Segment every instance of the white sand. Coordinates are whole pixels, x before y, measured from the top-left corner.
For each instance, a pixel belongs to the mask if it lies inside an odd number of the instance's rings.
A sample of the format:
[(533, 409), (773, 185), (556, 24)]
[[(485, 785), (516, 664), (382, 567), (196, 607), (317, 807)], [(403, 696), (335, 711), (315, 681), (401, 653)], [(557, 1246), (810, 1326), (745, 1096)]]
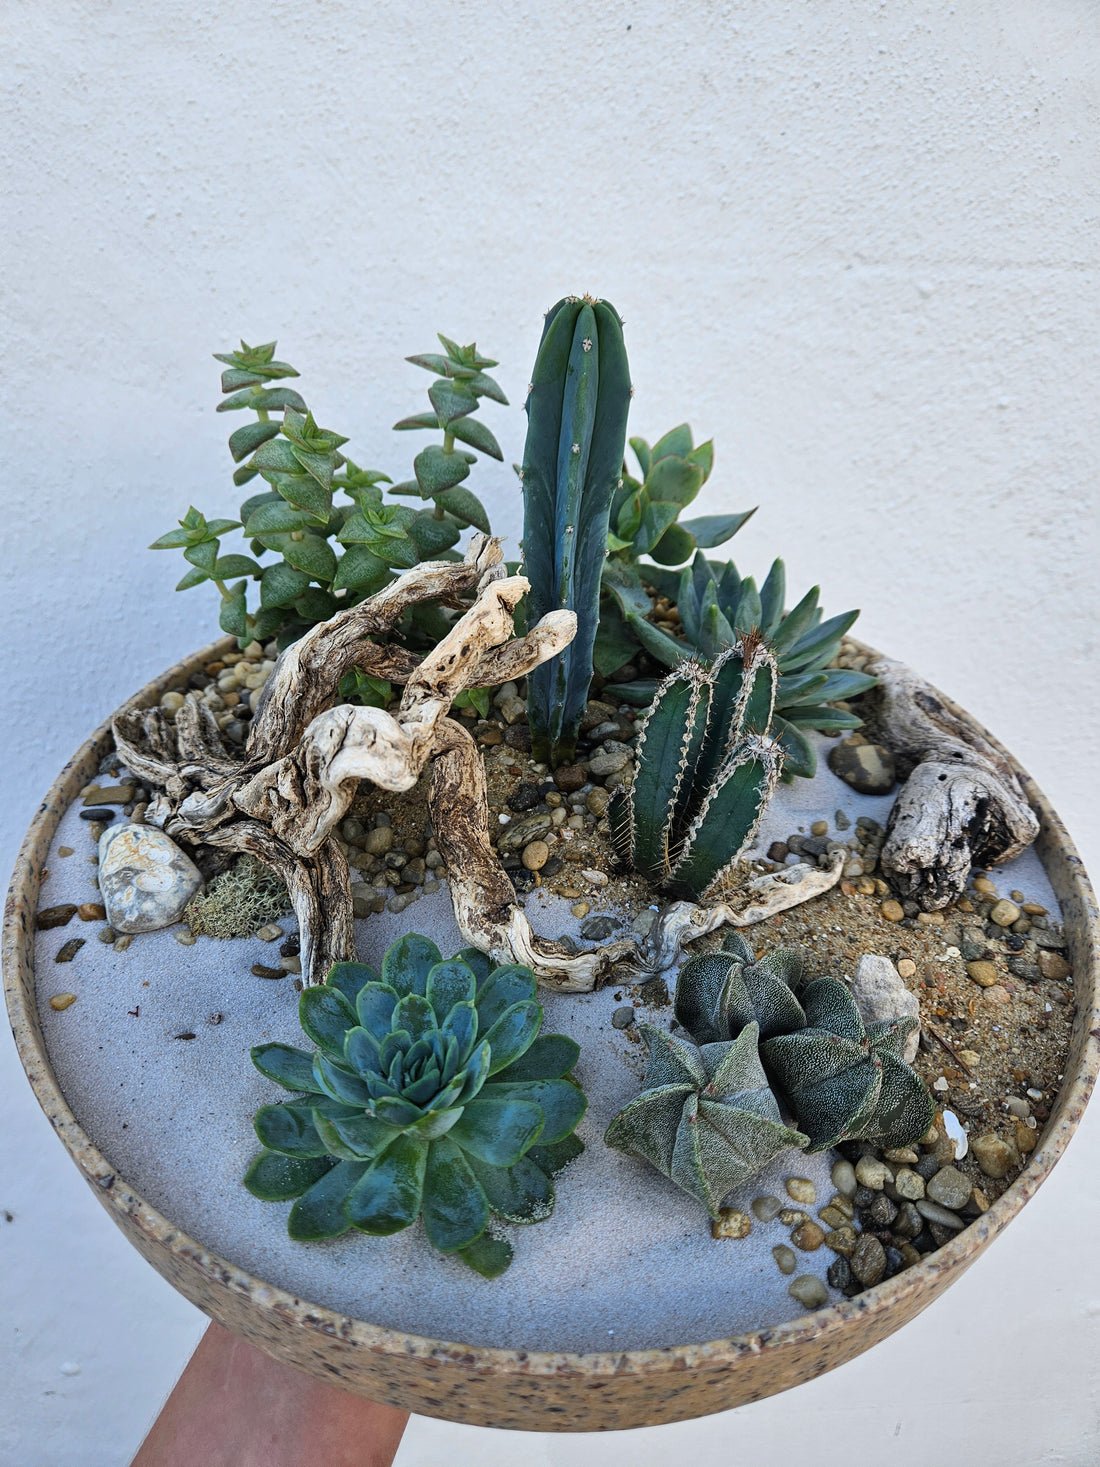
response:
[[(258, 1146), (249, 1120), (257, 1107), (287, 1095), (253, 1069), (248, 1048), (266, 1039), (303, 1043), (291, 980), (264, 981), (249, 974), (253, 962), (276, 963), (278, 944), (201, 938), (186, 948), (168, 931), (139, 936), (122, 955), (95, 940), (101, 923), (74, 920), (64, 928), (38, 933), (36, 953), (41, 1023), (56, 1076), (80, 1124), (128, 1183), (185, 1231), (232, 1262), (300, 1297), (381, 1326), (464, 1343), (535, 1350), (599, 1351), (701, 1342), (779, 1323), (801, 1313), (770, 1253), (789, 1230), (755, 1221), (749, 1239), (715, 1242), (702, 1208), (645, 1164), (604, 1147), (601, 1136), (610, 1118), (637, 1093), (645, 1050), (611, 1027), (611, 1013), (631, 995), (624, 986), (582, 996), (543, 995), (546, 1030), (571, 1034), (582, 1048), (576, 1073), (590, 1100), (579, 1131), (587, 1150), (557, 1181), (557, 1210), (541, 1225), (510, 1228), (516, 1259), (502, 1278), (489, 1282), (429, 1247), (419, 1225), (386, 1240), (358, 1234), (321, 1244), (294, 1244), (284, 1232), (289, 1204), (259, 1203), (239, 1182)], [(823, 767), (816, 779), (779, 787), (758, 842), (760, 848), (839, 809), (884, 820), (891, 800), (858, 797)], [(357, 924), (360, 956), (375, 965), (388, 944), (407, 930), (430, 934), (446, 955), (462, 946), (444, 887), (397, 915), (386, 912)], [(93, 843), (74, 806), (63, 818), (53, 846), (40, 906), (95, 900)], [(813, 1158), (790, 1151), (729, 1201), (744, 1209), (760, 1194), (783, 1196), (786, 1176), (812, 1177), (821, 1203), (829, 1197), (831, 1152)], [(1036, 856), (1031, 852), (996, 875), (1003, 890), (1018, 886), (1056, 911), (1053, 894)], [(526, 904), (536, 930), (555, 935), (579, 928), (566, 903), (536, 894)], [(825, 1249), (798, 1255), (798, 1273), (824, 1274), (834, 1255)], [(70, 965), (54, 965), (55, 952), (74, 935), (89, 939)], [(52, 993), (76, 992), (77, 1002), (59, 1014), (48, 1005)], [(67, 859), (56, 854), (62, 844), (75, 848)]]

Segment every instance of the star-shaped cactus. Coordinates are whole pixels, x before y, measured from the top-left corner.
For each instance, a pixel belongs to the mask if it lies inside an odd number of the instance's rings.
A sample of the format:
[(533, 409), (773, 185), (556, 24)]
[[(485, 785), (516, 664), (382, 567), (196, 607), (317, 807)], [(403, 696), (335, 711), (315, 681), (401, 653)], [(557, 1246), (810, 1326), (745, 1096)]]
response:
[(738, 933), (727, 936), (721, 951), (689, 958), (679, 970), (675, 995), (675, 1016), (699, 1043), (722, 1042), (738, 1035), (749, 1023), (758, 1023), (760, 1041), (805, 1028), (806, 1017), (794, 991), (802, 979), (804, 967), (801, 955), (791, 948), (778, 948), (756, 961), (753, 951)]
[(714, 1219), (724, 1197), (785, 1149), (805, 1146), (806, 1136), (784, 1125), (758, 1055), (758, 1024), (747, 1024), (735, 1040), (699, 1045), (646, 1024), (639, 1026), (649, 1048), (642, 1093), (612, 1120), (604, 1136), (609, 1146), (644, 1159), (705, 1205)]
[(935, 1108), (924, 1082), (902, 1059), (905, 1042), (917, 1021), (907, 1016), (866, 1025), (845, 985), (831, 977), (811, 981), (800, 997), (808, 1025), (800, 1031), (767, 1039), (760, 1048), (767, 1070), (787, 1099), (799, 1125), (810, 1137), (809, 1151), (818, 1152), (854, 1138), (871, 1139), (887, 1149), (908, 1145), (929, 1129)]

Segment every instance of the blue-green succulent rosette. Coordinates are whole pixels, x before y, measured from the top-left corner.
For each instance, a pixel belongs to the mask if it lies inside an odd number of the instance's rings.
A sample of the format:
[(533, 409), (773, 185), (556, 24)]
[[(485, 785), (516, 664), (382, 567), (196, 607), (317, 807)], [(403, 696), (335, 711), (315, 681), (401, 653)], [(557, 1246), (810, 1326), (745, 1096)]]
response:
[(566, 1035), (539, 1034), (543, 1015), (532, 971), (517, 965), (494, 968), (485, 954), (469, 948), (444, 961), (434, 943), (414, 933), (389, 947), (380, 975), (361, 963), (337, 963), (324, 983), (301, 993), (301, 1027), (318, 1048), (312, 1053), (281, 1043), (262, 1044), (251, 1051), (256, 1068), (297, 1097), (259, 1110), (253, 1124), (264, 1147), (243, 1179), (250, 1193), (265, 1201), (293, 1200), (287, 1233), (299, 1242), (338, 1237), (352, 1228), (374, 1235), (391, 1235), (422, 1219), (430, 1243), (492, 1279), (512, 1262), (512, 1246), (497, 1230), (497, 1220), (527, 1225), (548, 1218), (554, 1206), (553, 1178), (584, 1149), (574, 1132), (588, 1102), (570, 1075), (580, 1050)]

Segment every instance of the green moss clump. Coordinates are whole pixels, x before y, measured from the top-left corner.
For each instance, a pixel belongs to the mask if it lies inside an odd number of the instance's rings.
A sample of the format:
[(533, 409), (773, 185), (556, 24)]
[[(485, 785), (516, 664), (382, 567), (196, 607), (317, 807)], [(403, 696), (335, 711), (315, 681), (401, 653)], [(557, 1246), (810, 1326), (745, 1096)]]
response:
[(251, 854), (242, 854), (229, 869), (213, 877), (204, 890), (189, 903), (184, 912), (184, 919), (195, 934), (223, 938), (250, 937), (260, 928), (291, 910), (291, 904), (284, 884), (274, 872)]

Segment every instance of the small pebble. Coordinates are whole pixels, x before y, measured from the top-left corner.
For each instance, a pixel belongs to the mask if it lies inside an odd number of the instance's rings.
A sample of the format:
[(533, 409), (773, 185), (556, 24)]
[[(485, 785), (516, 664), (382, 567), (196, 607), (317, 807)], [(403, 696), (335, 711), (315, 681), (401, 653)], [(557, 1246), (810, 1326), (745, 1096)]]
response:
[(571, 908), (572, 915), (576, 918), (583, 918), (590, 912), (590, 905), (586, 902), (582, 901), (574, 904)]
[(77, 905), (69, 902), (42, 909), (36, 915), (36, 929), (41, 930), (48, 930), (67, 925), (77, 911)]
[(917, 1201), (915, 1205), (918, 1212), (926, 1220), (957, 1231), (964, 1226), (962, 1219), (942, 1205), (926, 1197)]
[(97, 934), (98, 939), (102, 944), (110, 945), (115, 943), (117, 935), (114, 930), (109, 926), (104, 926)]
[(114, 819), (115, 813), (114, 809), (103, 807), (84, 809), (79, 812), (79, 817), (83, 820), (98, 823), (108, 823)]
[(1015, 1097), (1010, 1097), (1006, 1103), (1006, 1107), (1010, 1114), (1021, 1120), (1026, 1120), (1031, 1114), (1031, 1110), (1027, 1101), (1021, 1098)]
[(638, 913), (633, 919), (630, 925), (632, 931), (641, 937), (648, 936), (656, 923), (658, 916), (657, 912), (647, 908)]
[(1016, 1154), (1014, 1148), (998, 1136), (990, 1133), (971, 1139), (970, 1148), (982, 1171), (985, 1175), (995, 1180), (1003, 1179), (1014, 1169), (1016, 1162)]
[(781, 1244), (776, 1246), (772, 1250), (773, 1256), (781, 1272), (786, 1275), (793, 1275), (797, 1266), (797, 1256), (790, 1247)]
[(830, 1229), (842, 1227), (851, 1219), (837, 1207), (828, 1205), (818, 1210), (818, 1217), (822, 1223)]
[(77, 995), (73, 993), (63, 993), (52, 996), (49, 1001), (51, 1008), (59, 1012), (65, 1010), (76, 1001)]
[(1040, 950), (1037, 956), (1037, 965), (1043, 978), (1053, 981), (1063, 981), (1071, 976), (1071, 969), (1066, 960), (1057, 952), (1046, 950)]
[(883, 1191), (875, 1195), (874, 1199), (868, 1211), (869, 1220), (877, 1227), (888, 1228), (893, 1224), (899, 1209)]
[(606, 887), (609, 883), (609, 878), (605, 873), (592, 869), (586, 869), (581, 872), (581, 876), (592, 885), (599, 888)]
[(970, 1180), (954, 1166), (949, 1165), (944, 1167), (933, 1176), (927, 1184), (926, 1194), (931, 1200), (955, 1211), (964, 1207), (969, 1200), (972, 1188)]
[(77, 914), (82, 921), (90, 921), (94, 920), (103, 921), (106, 917), (105, 907), (101, 903), (95, 902), (81, 903), (77, 908)]
[(580, 936), (586, 940), (600, 942), (609, 938), (619, 925), (615, 919), (606, 915), (594, 915), (583, 922), (580, 928)]
[(279, 965), (285, 972), (296, 975), (301, 975), (301, 959), (297, 956), (281, 957)]
[(827, 820), (819, 820), (811, 823), (811, 836), (818, 837), (826, 836), (829, 828)]
[(116, 953), (126, 951), (132, 943), (133, 939), (133, 935), (128, 933), (119, 935), (113, 945), (113, 949)]
[(857, 1188), (858, 1182), (854, 1168), (851, 1163), (846, 1160), (838, 1160), (831, 1169), (831, 1181), (841, 1195), (846, 1198), (853, 1198)]
[(890, 1163), (904, 1166), (909, 1165), (915, 1165), (919, 1158), (918, 1152), (908, 1147), (887, 1149), (883, 1154), (885, 1160)]
[(889, 899), (882, 903), (880, 909), (882, 916), (888, 921), (894, 923), (902, 921), (905, 915), (904, 907), (895, 899)]
[(528, 843), (523, 849), (521, 858), (523, 866), (528, 870), (534, 872), (540, 871), (546, 864), (550, 856), (550, 849), (546, 842), (539, 838)]
[(791, 1177), (786, 1180), (786, 1189), (791, 1199), (804, 1204), (813, 1204), (816, 1200), (816, 1193), (814, 1184), (810, 1179), (795, 1177)]
[(781, 1200), (773, 1196), (763, 1196), (755, 1198), (751, 1204), (752, 1213), (762, 1222), (768, 1223), (774, 1220), (784, 1208)]
[(908, 979), (914, 977), (917, 971), (917, 965), (912, 959), (906, 958), (900, 958), (897, 964), (897, 970), (900, 976), (904, 979)]
[(852, 1287), (854, 1282), (849, 1263), (845, 1257), (837, 1257), (829, 1266), (827, 1273), (827, 1279), (830, 1286), (840, 1291), (845, 1291)]
[(173, 936), (178, 943), (185, 946), (190, 946), (195, 944), (196, 940), (196, 934), (188, 927), (184, 926), (173, 930)]
[(874, 1191), (881, 1191), (888, 1181), (893, 1181), (893, 1174), (890, 1168), (883, 1162), (872, 1157), (865, 1156), (856, 1164), (855, 1171), (856, 1178), (860, 1184)]
[(751, 1230), (751, 1219), (743, 1212), (733, 1208), (721, 1208), (717, 1219), (713, 1220), (711, 1227), (712, 1237), (716, 1239), (740, 1239), (748, 1236)]
[(824, 1240), (826, 1247), (839, 1255), (847, 1257), (851, 1255), (857, 1245), (859, 1235), (853, 1225), (845, 1224), (844, 1226), (834, 1229), (827, 1234)]
[(85, 938), (71, 938), (64, 943), (55, 956), (54, 963), (67, 963), (72, 961), (76, 954), (85, 943)]
[(894, 1186), (900, 1198), (910, 1201), (915, 1201), (924, 1196), (926, 1189), (926, 1183), (919, 1173), (907, 1167), (901, 1167), (895, 1177)]
[(286, 974), (282, 968), (271, 967), (260, 963), (252, 964), (250, 971), (254, 976), (264, 979), (272, 980), (285, 978)]
[(612, 1026), (617, 1029), (627, 1029), (634, 1021), (634, 1008), (629, 1005), (622, 1005), (614, 1010), (612, 1017)]
[(1020, 909), (1011, 901), (1003, 899), (997, 902), (990, 911), (989, 916), (990, 921), (1003, 928), (1008, 928), (1020, 918)]
[(379, 856), (385, 855), (392, 849), (394, 842), (394, 837), (392, 825), (376, 826), (376, 827), (366, 833), (363, 843), (364, 850), (370, 855)]
[(849, 1265), (854, 1276), (865, 1287), (871, 1287), (882, 1281), (886, 1271), (886, 1256), (882, 1243), (873, 1234), (865, 1233), (860, 1236), (859, 1241), (849, 1260)]
[(71, 856), (74, 852), (74, 848), (64, 845), (58, 847), (57, 853), (59, 857), (66, 857)]
[(809, 1220), (807, 1215), (802, 1209), (788, 1208), (783, 1208), (779, 1214), (779, 1220), (782, 1225), (789, 1227), (793, 1227)]
[(794, 1228), (791, 1234), (791, 1240), (800, 1251), (815, 1251), (821, 1246), (825, 1239), (825, 1230), (817, 1223), (811, 1220), (807, 1220)]
[(1035, 1148), (1037, 1144), (1037, 1132), (1029, 1128), (1025, 1122), (1018, 1121), (1014, 1129), (1014, 1137), (1017, 1150), (1022, 1154), (1030, 1154)]
[(824, 1306), (828, 1301), (828, 1291), (823, 1281), (813, 1275), (802, 1275), (792, 1281), (787, 1292), (808, 1310), (813, 1310)]
[(1002, 984), (999, 983), (985, 989), (985, 996), (988, 1001), (998, 1006), (1002, 1006), (1011, 1003), (1011, 996), (1008, 991)]

